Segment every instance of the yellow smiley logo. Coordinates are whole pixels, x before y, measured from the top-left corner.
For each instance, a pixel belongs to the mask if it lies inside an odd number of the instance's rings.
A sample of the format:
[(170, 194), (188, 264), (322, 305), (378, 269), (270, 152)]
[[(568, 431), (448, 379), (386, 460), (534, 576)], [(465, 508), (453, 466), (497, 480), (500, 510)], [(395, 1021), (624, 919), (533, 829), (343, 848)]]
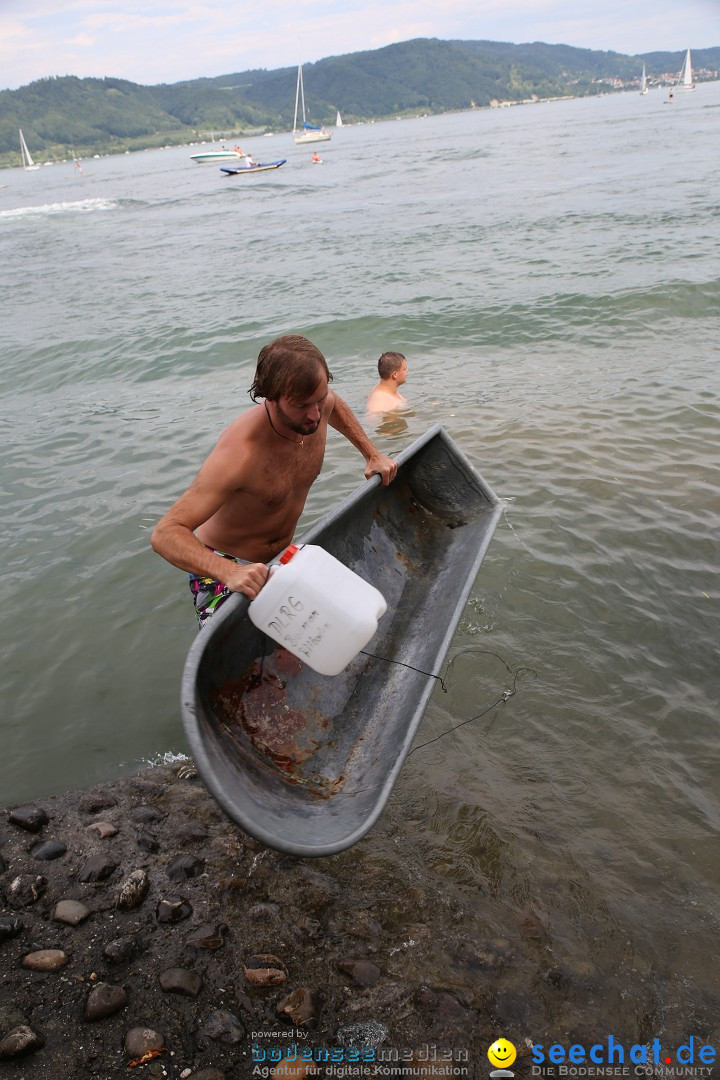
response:
[(501, 1068), (505, 1068), (511, 1066), (515, 1060), (517, 1055), (516, 1049), (514, 1045), (504, 1038), (500, 1038), (493, 1043), (489, 1048), (487, 1053), (490, 1063), (494, 1066)]

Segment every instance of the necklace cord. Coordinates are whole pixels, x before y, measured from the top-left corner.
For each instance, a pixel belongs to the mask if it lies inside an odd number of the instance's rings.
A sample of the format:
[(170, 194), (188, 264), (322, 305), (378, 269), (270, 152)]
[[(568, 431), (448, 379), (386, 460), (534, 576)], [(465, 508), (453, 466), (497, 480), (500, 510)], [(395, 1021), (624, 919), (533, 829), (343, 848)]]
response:
[(304, 446), (304, 436), (300, 435), (300, 441), (298, 444), (295, 440), (285, 436), (275, 428), (266, 401), (263, 403), (271, 427), (275, 434), (297, 446)]

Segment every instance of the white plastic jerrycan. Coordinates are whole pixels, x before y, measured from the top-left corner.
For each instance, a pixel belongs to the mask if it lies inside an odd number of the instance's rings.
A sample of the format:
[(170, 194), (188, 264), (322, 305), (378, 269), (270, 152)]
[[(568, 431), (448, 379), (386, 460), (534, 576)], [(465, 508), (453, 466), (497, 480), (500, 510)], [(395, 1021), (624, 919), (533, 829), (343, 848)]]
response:
[(318, 545), (290, 545), (280, 557), (279, 563), (271, 567), (269, 577), (259, 594), (249, 605), (248, 614), (256, 626), (316, 671), (325, 675), (335, 675), (344, 669), (376, 632), (378, 620), (387, 609), (385, 599), (379, 591)]

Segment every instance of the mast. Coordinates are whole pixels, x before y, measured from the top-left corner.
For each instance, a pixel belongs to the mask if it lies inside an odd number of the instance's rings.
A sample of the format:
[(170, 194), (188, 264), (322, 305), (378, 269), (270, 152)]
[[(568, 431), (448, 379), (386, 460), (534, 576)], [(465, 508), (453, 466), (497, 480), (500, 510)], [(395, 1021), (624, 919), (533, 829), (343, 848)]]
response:
[[(298, 65), (298, 69), (296, 89), (294, 119), (293, 132), (295, 135), (297, 129), (298, 104), (302, 78), (302, 70), (301, 65)], [(304, 109), (304, 100), (303, 102), (303, 111)]]

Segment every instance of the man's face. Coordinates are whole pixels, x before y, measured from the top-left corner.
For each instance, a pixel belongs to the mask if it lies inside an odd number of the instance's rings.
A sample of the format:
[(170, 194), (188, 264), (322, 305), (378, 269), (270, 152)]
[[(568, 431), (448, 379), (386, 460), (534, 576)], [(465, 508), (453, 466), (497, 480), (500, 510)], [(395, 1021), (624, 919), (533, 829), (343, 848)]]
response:
[(287, 428), (301, 435), (311, 435), (317, 431), (326, 399), (328, 395), (328, 385), (327, 380), (324, 376), (306, 401), (298, 401), (282, 394), (275, 403), (275, 407), (278, 417)]
[(407, 376), (408, 368), (407, 360), (403, 360), (402, 364), (396, 373), (398, 387), (404, 384), (406, 380)]

